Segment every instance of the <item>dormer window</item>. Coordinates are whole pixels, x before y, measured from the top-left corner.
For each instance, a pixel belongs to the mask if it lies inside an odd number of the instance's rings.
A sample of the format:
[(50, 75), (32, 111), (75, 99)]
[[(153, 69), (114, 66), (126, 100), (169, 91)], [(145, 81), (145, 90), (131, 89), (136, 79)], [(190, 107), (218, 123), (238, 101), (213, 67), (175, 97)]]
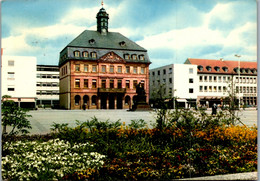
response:
[(214, 68), (218, 73), (220, 71), (220, 67), (216, 66)]
[(248, 69), (245, 69), (246, 74), (247, 73), (251, 73), (251, 70), (247, 68)]
[(96, 58), (97, 57), (96, 52), (91, 52), (91, 58)]
[(94, 44), (95, 42), (95, 40), (94, 39), (90, 39), (89, 42), (90, 44)]
[(82, 56), (86, 58), (87, 56), (88, 58), (88, 52), (86, 51), (85, 50), (82, 54)]
[(203, 66), (199, 65), (198, 68), (199, 71), (203, 71)]
[(224, 72), (228, 72), (228, 68), (226, 67), (224, 67), (222, 68)]
[(74, 56), (76, 57), (80, 57), (80, 52), (78, 51), (74, 51)]
[(237, 66), (235, 69), (234, 67), (234, 70), (237, 74), (239, 70)]
[(240, 71), (240, 73), (245, 73), (245, 69), (243, 68), (241, 68)]
[(123, 41), (121, 42), (119, 42), (120, 47), (121, 46), (125, 46), (127, 44)]
[(209, 72), (210, 71), (212, 70), (211, 66), (207, 66), (206, 68)]
[(124, 54), (124, 58), (127, 60), (131, 59), (130, 58), (130, 55), (128, 54)]
[(137, 60), (137, 55), (135, 54), (132, 55), (132, 60)]
[(144, 60), (144, 55), (139, 55), (139, 59), (142, 60)]

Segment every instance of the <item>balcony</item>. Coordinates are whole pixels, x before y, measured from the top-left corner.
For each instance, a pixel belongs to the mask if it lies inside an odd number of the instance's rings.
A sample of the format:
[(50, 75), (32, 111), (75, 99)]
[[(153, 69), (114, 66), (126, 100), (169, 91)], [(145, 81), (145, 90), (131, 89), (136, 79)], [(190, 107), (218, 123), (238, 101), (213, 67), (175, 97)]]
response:
[(101, 93), (126, 93), (126, 88), (98, 88), (98, 92)]

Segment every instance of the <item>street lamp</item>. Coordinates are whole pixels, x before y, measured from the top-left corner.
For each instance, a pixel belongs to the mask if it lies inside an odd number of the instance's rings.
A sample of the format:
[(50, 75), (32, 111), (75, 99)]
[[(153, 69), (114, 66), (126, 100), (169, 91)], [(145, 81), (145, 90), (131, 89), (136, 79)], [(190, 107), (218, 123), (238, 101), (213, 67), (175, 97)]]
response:
[(239, 110), (240, 108), (240, 59), (241, 55), (235, 54), (234, 56), (238, 58), (238, 102), (239, 100), (238, 105)]

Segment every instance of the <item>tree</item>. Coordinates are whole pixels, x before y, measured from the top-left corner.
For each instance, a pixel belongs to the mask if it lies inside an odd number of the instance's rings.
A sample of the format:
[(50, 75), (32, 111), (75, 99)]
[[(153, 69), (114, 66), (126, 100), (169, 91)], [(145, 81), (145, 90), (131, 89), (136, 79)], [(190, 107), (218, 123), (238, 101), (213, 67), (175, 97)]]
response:
[[(14, 101), (10, 100), (4, 100), (4, 98), (10, 98), (10, 96), (5, 96), (7, 95), (3, 96), (1, 108), (2, 108), (2, 115), (3, 135), (11, 135), (9, 136), (15, 135), (19, 133), (26, 134), (30, 132), (26, 129), (30, 129), (32, 128), (30, 122), (27, 118), (32, 116), (27, 114), (28, 111), (21, 108), (17, 106), (17, 105)], [(11, 126), (11, 130), (8, 134), (7, 131), (7, 126)]]

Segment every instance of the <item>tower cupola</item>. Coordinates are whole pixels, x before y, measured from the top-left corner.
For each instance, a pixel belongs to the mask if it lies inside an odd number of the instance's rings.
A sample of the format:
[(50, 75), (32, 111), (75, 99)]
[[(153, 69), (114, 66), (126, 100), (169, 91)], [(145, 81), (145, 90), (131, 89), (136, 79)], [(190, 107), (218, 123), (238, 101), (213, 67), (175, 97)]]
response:
[(96, 19), (97, 17), (97, 31), (101, 33), (102, 35), (106, 35), (108, 31), (108, 23), (109, 15), (103, 7), (102, 7), (97, 14)]

